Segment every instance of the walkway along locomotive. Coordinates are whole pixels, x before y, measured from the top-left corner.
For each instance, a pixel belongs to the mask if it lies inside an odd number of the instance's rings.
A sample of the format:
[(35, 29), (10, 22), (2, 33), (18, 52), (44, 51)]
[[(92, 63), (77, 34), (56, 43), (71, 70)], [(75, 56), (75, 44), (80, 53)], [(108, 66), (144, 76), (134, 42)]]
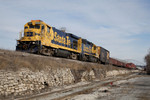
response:
[(98, 46), (87, 40), (77, 36), (71, 33), (67, 33), (57, 29), (54, 27), (52, 27), (49, 25), (40, 20), (31, 20), (31, 21), (25, 24), (24, 27), (24, 36), (20, 38), (17, 42), (16, 50), (25, 52), (42, 54), (46, 55), (55, 56), (65, 57), (67, 58), (76, 59), (84, 61), (98, 62), (105, 63), (109, 64), (109, 51), (102, 47)]

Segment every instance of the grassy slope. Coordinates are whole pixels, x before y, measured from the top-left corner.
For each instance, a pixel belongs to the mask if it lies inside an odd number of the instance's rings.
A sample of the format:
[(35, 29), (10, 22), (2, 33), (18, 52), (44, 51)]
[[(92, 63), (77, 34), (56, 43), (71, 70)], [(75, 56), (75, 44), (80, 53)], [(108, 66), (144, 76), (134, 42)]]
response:
[(32, 70), (33, 71), (46, 70), (48, 68), (55, 68), (64, 67), (68, 67), (72, 69), (83, 70), (89, 70), (93, 68), (98, 68), (108, 70), (116, 69), (120, 69), (120, 68), (108, 65), (103, 65), (95, 63), (85, 62), (78, 61), (69, 59), (62, 58), (52, 57), (45, 56), (32, 54), (20, 52), (5, 50), (0, 49), (0, 71), (1, 69), (8, 70), (12, 70), (16, 71), (21, 68), (28, 68)]

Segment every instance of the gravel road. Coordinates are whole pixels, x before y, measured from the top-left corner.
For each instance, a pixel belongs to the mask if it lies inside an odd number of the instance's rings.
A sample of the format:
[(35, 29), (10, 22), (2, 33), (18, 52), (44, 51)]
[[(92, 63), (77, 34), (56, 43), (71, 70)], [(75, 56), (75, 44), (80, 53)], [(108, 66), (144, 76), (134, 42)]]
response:
[[(132, 74), (130, 75), (122, 76), (118, 76), (114, 77), (99, 81), (95, 81), (88, 83), (82, 83), (74, 86), (74, 85), (67, 87), (69, 86), (67, 86), (62, 89), (58, 90), (56, 88), (56, 90), (52, 92), (42, 93), (38, 95), (34, 95), (30, 97), (22, 98), (15, 99), (18, 100), (51, 100), (97, 100), (101, 99), (108, 100), (106, 99), (114, 100), (112, 99), (116, 100), (118, 98), (118, 94), (117, 92), (121, 93), (120, 95), (126, 94), (120, 89), (124, 89), (123, 85), (124, 86), (129, 84), (129, 82), (133, 82), (137, 79), (136, 78), (140, 77), (140, 76), (136, 74)], [(130, 87), (131, 89), (130, 85), (128, 88)], [(129, 88), (128, 90), (130, 91)], [(130, 84), (131, 86), (131, 83)]]
[(127, 81), (127, 83), (121, 84), (119, 88), (114, 88), (110, 91), (112, 92), (111, 95), (104, 98), (101, 100), (105, 99), (104, 100), (108, 99), (106, 100), (150, 100), (150, 76), (143, 75), (142, 77), (135, 78)]
[(112, 87), (111, 85), (106, 87), (102, 87), (93, 92), (89, 94), (82, 94), (72, 98), (69, 100), (150, 100), (150, 76), (144, 75), (134, 78), (126, 80), (125, 80), (120, 81), (113, 83)]

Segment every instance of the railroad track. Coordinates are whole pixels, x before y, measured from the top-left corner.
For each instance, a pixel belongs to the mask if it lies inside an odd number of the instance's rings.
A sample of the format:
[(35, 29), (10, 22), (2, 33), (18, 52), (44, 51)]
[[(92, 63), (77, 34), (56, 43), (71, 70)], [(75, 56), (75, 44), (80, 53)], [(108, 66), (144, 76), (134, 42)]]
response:
[(14, 100), (66, 100), (74, 96), (85, 93), (89, 93), (103, 86), (111, 85), (109, 84), (111, 83), (122, 80), (126, 80), (131, 78), (138, 77), (138, 75), (136, 74), (132, 74), (125, 77), (126, 76), (117, 76), (113, 78), (109, 78), (104, 80), (98, 81), (94, 81), (88, 84), (77, 86), (61, 90), (59, 90), (51, 92), (42, 93), (37, 95), (35, 95), (28, 97), (18, 98)]

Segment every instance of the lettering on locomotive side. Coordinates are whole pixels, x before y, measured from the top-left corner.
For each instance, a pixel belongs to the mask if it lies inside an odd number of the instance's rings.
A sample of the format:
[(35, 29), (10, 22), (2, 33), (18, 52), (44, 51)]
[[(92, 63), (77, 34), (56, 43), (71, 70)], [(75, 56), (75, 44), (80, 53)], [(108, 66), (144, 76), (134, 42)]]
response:
[(85, 52), (92, 53), (92, 48), (91, 47), (87, 47), (84, 43), (84, 49), (83, 49)]
[(56, 33), (55, 31), (53, 40), (59, 43), (61, 43), (65, 45), (70, 45), (71, 43), (69, 37), (69, 36), (64, 37), (57, 34), (57, 31)]

